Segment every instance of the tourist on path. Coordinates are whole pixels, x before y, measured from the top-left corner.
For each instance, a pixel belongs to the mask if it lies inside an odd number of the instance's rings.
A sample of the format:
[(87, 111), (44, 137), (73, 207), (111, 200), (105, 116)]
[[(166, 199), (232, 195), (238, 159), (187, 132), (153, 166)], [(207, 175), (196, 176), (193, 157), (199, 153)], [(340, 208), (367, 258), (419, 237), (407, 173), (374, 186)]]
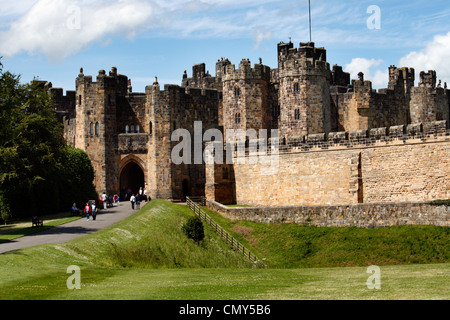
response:
[(133, 193), (130, 199), (131, 204), (133, 211), (135, 208), (135, 206), (136, 198), (134, 194)]
[(92, 215), (94, 222), (96, 219), (96, 218), (98, 210), (96, 206), (96, 205), (95, 201), (94, 204), (93, 202), (91, 207), (92, 211)]
[(105, 191), (102, 195), (102, 198), (104, 210), (108, 209), (107, 208), (107, 196)]
[(86, 203), (86, 205), (84, 209), (84, 213), (86, 214), (86, 218), (88, 222), (90, 219), (91, 208), (89, 204), (89, 203), (90, 202)]

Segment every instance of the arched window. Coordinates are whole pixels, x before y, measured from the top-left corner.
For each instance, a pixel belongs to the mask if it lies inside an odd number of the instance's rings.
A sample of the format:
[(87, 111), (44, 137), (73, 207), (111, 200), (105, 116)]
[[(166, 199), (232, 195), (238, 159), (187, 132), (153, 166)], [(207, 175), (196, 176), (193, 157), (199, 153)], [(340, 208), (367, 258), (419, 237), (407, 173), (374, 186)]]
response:
[(92, 123), (90, 123), (90, 136), (94, 136), (94, 124)]
[(151, 121), (149, 124), (149, 134), (152, 135), (153, 133), (153, 125)]
[(235, 88), (235, 95), (236, 97), (240, 97), (241, 93), (240, 88)]
[(241, 115), (240, 113), (236, 113), (235, 116), (235, 122), (236, 124), (240, 124), (241, 122)]
[(129, 125), (126, 125), (125, 129), (125, 133), (127, 134), (130, 133), (130, 129)]
[(95, 136), (97, 136), (97, 138), (100, 134), (99, 122), (98, 121), (95, 125)]
[(299, 92), (300, 90), (299, 83), (294, 83), (294, 92)]
[(140, 124), (136, 125), (136, 133), (140, 133), (140, 125), (138, 125)]
[(133, 125), (131, 125), (130, 129), (130, 133), (135, 133), (135, 126)]

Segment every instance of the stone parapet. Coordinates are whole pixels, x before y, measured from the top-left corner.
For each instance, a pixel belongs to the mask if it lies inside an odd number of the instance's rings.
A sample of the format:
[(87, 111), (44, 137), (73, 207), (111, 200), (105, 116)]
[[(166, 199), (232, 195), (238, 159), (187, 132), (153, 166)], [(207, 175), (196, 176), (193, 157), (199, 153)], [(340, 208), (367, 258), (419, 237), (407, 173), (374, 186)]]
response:
[[(443, 120), (421, 124), (413, 124), (379, 128), (375, 128), (370, 130), (358, 130), (350, 132), (335, 132), (285, 137), (276, 138), (251, 140), (252, 144), (267, 145), (269, 153), (284, 153), (304, 151), (305, 152), (319, 150), (344, 149), (398, 145), (402, 145), (410, 143), (418, 143), (438, 141), (450, 141), (450, 130), (447, 125), (447, 121)], [(242, 148), (243, 142), (236, 142), (235, 150)], [(249, 154), (248, 142), (245, 155)]]

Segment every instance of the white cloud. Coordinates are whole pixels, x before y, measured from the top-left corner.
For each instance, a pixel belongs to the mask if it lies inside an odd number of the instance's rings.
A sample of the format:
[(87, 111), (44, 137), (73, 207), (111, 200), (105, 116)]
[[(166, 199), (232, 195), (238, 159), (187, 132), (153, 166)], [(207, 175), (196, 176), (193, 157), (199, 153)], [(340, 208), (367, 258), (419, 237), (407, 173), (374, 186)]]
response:
[(364, 79), (372, 81), (373, 88), (383, 88), (387, 86), (388, 78), (388, 70), (383, 70), (378, 68), (383, 62), (383, 60), (379, 59), (354, 58), (349, 64), (345, 65), (344, 70), (350, 73), (351, 79), (358, 79), (358, 73), (363, 71), (364, 75)]
[(450, 83), (450, 32), (446, 33), (448, 34), (435, 36), (422, 50), (412, 52), (400, 59), (399, 64), (401, 66), (414, 68), (416, 72), (416, 82), (419, 81), (419, 75), (420, 71), (436, 70), (437, 74), (437, 78)]
[(119, 34), (128, 37), (133, 37), (139, 29), (145, 26), (152, 14), (152, 6), (147, 2), (143, 0), (94, 1), (54, 0), (39, 0), (22, 16), (10, 24), (10, 28), (5, 31), (0, 31), (0, 54), (10, 57), (25, 51), (31, 54), (44, 53), (50, 60), (61, 60), (74, 53), (78, 52), (94, 42), (101, 41), (106, 35)]

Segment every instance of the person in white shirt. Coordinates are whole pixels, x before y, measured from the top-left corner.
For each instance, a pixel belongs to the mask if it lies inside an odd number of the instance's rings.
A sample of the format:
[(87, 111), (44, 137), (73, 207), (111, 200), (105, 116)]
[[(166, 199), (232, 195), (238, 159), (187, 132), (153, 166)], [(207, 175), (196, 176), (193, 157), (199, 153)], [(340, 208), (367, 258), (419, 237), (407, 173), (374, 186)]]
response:
[(106, 211), (107, 208), (107, 196), (105, 191), (102, 195), (103, 206)]
[(135, 209), (135, 205), (136, 199), (135, 195), (133, 194), (130, 199), (131, 205), (133, 210)]

